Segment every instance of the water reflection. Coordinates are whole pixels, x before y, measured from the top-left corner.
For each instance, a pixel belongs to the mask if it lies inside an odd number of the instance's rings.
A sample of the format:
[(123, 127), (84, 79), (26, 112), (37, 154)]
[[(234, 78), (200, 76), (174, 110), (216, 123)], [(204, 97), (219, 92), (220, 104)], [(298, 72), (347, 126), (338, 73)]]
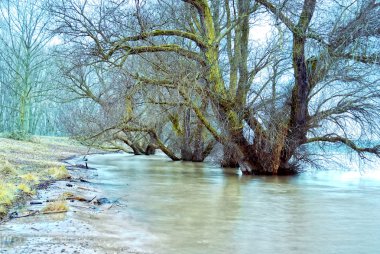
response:
[[(115, 198), (128, 194), (128, 216), (123, 218), (154, 235), (154, 241), (144, 243), (157, 253), (286, 253), (376, 253), (380, 245), (376, 239), (380, 236), (380, 217), (378, 213), (380, 206), (378, 198), (380, 191), (379, 181), (360, 178), (360, 180), (346, 181), (341, 173), (326, 172), (313, 174), (306, 174), (296, 177), (250, 177), (242, 176), (234, 169), (221, 169), (208, 164), (176, 162), (169, 162), (162, 156), (140, 157), (116, 154), (91, 157), (89, 161), (93, 166), (104, 169), (99, 171), (99, 178), (106, 187), (109, 194)], [(112, 225), (115, 221), (107, 221)]]
[(25, 238), (16, 236), (5, 235), (0, 233), (0, 251), (3, 249), (13, 247), (22, 244), (25, 240)]
[[(296, 177), (271, 177), (243, 176), (234, 169), (222, 169), (206, 163), (172, 162), (162, 156), (133, 156), (122, 154), (110, 154), (89, 156), (89, 166), (97, 167), (99, 176), (95, 184), (105, 190), (104, 195), (111, 200), (118, 200), (127, 204), (127, 208), (115, 207), (108, 213), (95, 213), (91, 215), (78, 213), (70, 218), (77, 219), (64, 229), (71, 231), (78, 244), (85, 241), (74, 234), (81, 222), (87, 222), (91, 229), (86, 237), (105, 253), (126, 253), (125, 250), (135, 250), (139, 253), (179, 253), (184, 254), (211, 253), (232, 253), (236, 254), (267, 253), (377, 253), (380, 248), (380, 199), (380, 175), (378, 171), (360, 172), (320, 172), (306, 173)], [(16, 228), (0, 231), (0, 250), (24, 247), (29, 248), (31, 243), (38, 242), (31, 225), (21, 224), (30, 229), (20, 237), (8, 236), (23, 231)], [(42, 237), (61, 238), (60, 234), (53, 236), (47, 231), (58, 226), (60, 218), (50, 217), (36, 217), (32, 220), (44, 229)], [(57, 243), (72, 243), (73, 239), (61, 240)]]

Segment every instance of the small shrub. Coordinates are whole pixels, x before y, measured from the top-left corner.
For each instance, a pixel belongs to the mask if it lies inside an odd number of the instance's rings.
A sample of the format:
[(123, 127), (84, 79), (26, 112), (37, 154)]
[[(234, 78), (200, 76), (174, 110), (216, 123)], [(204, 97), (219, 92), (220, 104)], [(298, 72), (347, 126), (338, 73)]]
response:
[(62, 199), (65, 199), (70, 198), (75, 196), (73, 193), (69, 192), (64, 192), (64, 193), (60, 195), (61, 200)]
[(23, 183), (19, 184), (17, 188), (26, 194), (30, 195), (34, 195), (36, 193), (35, 190), (32, 190), (29, 185), (25, 184), (26, 183)]
[(17, 173), (16, 168), (6, 160), (0, 160), (0, 174), (3, 176), (15, 176)]
[(14, 132), (5, 133), (3, 136), (3, 137), (15, 140), (24, 141), (33, 141), (33, 137), (28, 133), (24, 131), (12, 131)]
[(0, 218), (5, 216), (7, 213), (7, 208), (5, 206), (1, 205), (0, 206)]
[(28, 174), (24, 174), (20, 176), (23, 180), (25, 182), (31, 185), (34, 185), (39, 183), (40, 181), (39, 182), (39, 177), (36, 175), (32, 173), (26, 173)]
[(53, 167), (48, 169), (48, 174), (54, 179), (65, 179), (70, 178), (70, 173), (69, 175), (68, 171), (65, 166), (61, 166), (59, 167)]
[(63, 200), (59, 200), (57, 201), (51, 202), (46, 205), (42, 210), (42, 212), (48, 213), (51, 212), (63, 212), (68, 211), (68, 209), (67, 202)]
[(15, 185), (8, 183), (2, 182), (1, 180), (0, 185), (0, 205), (7, 206), (11, 205), (13, 201), (14, 201), (16, 197), (16, 193), (17, 189)]

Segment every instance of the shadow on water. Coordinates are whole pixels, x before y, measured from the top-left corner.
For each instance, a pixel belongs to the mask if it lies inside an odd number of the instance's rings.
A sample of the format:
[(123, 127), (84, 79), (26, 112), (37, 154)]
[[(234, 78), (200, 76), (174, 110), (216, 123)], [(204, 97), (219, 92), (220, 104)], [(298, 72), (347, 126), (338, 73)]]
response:
[(21, 237), (8, 235), (5, 235), (0, 232), (0, 251), (4, 249), (9, 248), (15, 247), (25, 242), (25, 237)]

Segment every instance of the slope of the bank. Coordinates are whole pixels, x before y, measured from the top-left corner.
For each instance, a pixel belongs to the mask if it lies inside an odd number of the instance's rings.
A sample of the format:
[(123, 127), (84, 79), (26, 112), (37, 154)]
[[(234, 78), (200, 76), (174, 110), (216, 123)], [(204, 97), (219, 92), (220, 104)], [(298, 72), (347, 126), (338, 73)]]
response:
[[(0, 138), (0, 221), (8, 215), (9, 208), (27, 199), (35, 194), (38, 186), (47, 182), (63, 179), (69, 177), (69, 175), (62, 161), (64, 159), (76, 155), (89, 153), (89, 148), (82, 145), (68, 138), (60, 137), (47, 137), (37, 136), (28, 141), (22, 141), (4, 138)], [(99, 151), (90, 150), (94, 153)]]

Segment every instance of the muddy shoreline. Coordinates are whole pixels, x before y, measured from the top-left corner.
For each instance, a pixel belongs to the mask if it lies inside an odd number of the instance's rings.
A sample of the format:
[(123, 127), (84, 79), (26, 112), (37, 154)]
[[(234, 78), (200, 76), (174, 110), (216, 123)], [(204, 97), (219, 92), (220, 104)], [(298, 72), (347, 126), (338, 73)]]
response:
[(45, 180), (39, 183), (33, 187), (37, 190), (37, 194), (32, 196), (24, 195), (20, 195), (19, 197), (9, 210), (8, 215), (0, 221), (0, 225), (8, 222), (12, 220), (14, 216), (10, 216), (11, 214), (24, 209), (28, 206), (28, 203), (34, 199), (44, 190), (48, 189), (52, 185), (58, 182), (74, 182), (79, 179), (78, 177), (85, 179), (90, 178), (94, 178), (94, 175), (89, 173), (92, 172), (86, 170), (98, 170), (95, 168), (86, 168), (84, 164), (71, 164), (74, 162), (80, 163), (83, 161), (79, 158), (84, 158), (87, 156), (97, 154), (107, 154), (107, 152), (101, 153), (103, 152), (98, 152), (94, 153), (90, 153), (85, 155), (73, 155), (63, 159), (57, 161), (63, 163), (65, 167), (68, 171), (71, 177), (67, 179), (53, 179)]
[[(118, 202), (107, 199), (99, 186), (94, 187), (98, 174), (96, 168), (86, 168), (83, 158), (88, 155), (75, 155), (62, 160), (69, 172), (71, 178), (66, 180), (48, 181), (40, 185), (38, 189), (37, 194), (22, 205), (19, 204), (12, 209), (13, 216), (0, 224), (0, 253), (119, 253), (123, 252), (130, 253), (138, 253), (125, 247), (112, 247), (112, 241), (105, 236), (104, 238), (98, 228), (94, 228), (91, 224), (91, 219), (104, 216), (112, 216), (113, 213), (117, 213), (126, 208), (126, 205)], [(52, 214), (43, 214), (29, 215), (40, 210), (51, 200), (59, 199), (63, 195), (69, 195), (78, 199), (67, 199), (68, 212)]]

